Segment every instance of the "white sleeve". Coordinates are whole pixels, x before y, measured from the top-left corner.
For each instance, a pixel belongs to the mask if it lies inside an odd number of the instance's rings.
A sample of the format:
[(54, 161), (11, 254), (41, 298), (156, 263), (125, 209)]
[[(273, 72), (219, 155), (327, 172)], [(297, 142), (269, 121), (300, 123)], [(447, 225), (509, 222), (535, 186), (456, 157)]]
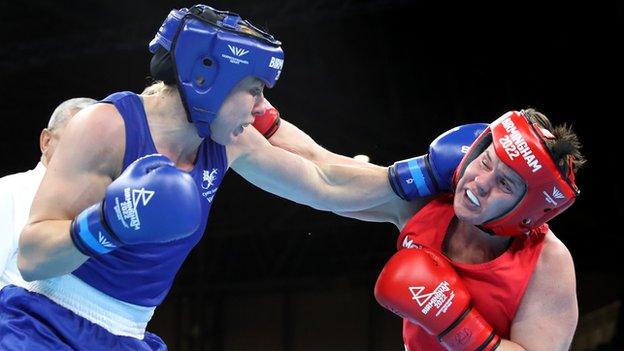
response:
[(4, 187), (0, 187), (0, 275), (5, 271), (8, 260), (17, 249), (16, 240), (14, 211), (14, 204), (12, 192)]

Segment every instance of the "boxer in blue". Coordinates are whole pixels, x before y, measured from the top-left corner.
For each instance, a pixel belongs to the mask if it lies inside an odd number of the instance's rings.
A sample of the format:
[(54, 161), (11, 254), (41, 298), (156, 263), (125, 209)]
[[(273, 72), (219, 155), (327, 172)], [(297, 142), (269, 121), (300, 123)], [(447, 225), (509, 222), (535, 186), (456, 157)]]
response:
[(175, 275), (185, 258), (204, 233), (213, 199), (226, 172), (230, 167), (260, 188), (294, 201), (327, 211), (356, 211), (383, 203), (396, 196), (389, 185), (386, 167), (319, 166), (301, 157), (272, 146), (255, 129), (246, 127), (265, 111), (264, 86), (273, 87), (280, 75), (284, 60), (280, 42), (235, 14), (197, 5), (190, 8), (171, 11), (150, 45), (153, 76), (166, 82), (142, 96), (129, 92), (115, 93), (81, 112), (68, 124), (34, 200), (28, 221), (20, 236), (17, 266), (26, 283), (24, 288), (10, 285), (0, 290), (0, 350), (165, 350), (166, 346), (158, 337), (146, 332), (147, 323), (170, 289)]

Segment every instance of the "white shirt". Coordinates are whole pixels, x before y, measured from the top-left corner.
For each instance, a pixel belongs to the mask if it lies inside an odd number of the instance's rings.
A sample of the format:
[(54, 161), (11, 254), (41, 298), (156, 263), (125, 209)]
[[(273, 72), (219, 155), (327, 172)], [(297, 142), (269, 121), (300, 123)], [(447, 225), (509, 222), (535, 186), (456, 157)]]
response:
[(35, 169), (20, 173), (13, 174), (0, 178), (0, 289), (8, 284), (12, 284), (20, 286), (24, 286), (26, 283), (22, 278), (17, 268), (17, 255), (19, 236), (23, 228), (27, 221), (33, 199), (38, 188), (45, 173), (46, 169), (42, 163), (38, 163)]

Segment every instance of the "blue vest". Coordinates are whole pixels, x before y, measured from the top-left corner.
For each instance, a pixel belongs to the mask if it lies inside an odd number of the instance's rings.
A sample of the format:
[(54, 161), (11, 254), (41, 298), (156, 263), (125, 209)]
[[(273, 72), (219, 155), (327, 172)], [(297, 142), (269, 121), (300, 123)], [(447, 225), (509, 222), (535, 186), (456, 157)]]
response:
[[(194, 167), (189, 173), (195, 181), (201, 193), (203, 222), (194, 234), (183, 239), (165, 243), (132, 245), (122, 247), (108, 254), (90, 258), (76, 270), (72, 274), (93, 287), (114, 298), (134, 304), (148, 307), (157, 306), (164, 300), (172, 285), (175, 276), (190, 251), (199, 241), (204, 233), (213, 199), (227, 170), (227, 158), (224, 146), (206, 138), (199, 147)], [(123, 118), (125, 125), (126, 142), (123, 165), (123, 170), (137, 159), (145, 155), (157, 152), (148, 127), (147, 118), (141, 98), (132, 92), (119, 92), (106, 97), (102, 102), (114, 104)]]

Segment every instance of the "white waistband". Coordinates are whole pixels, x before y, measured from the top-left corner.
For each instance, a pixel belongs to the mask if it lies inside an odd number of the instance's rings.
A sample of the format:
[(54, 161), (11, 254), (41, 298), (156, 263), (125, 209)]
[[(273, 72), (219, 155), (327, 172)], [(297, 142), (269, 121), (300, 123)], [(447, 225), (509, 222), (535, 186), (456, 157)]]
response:
[(154, 312), (155, 307), (146, 307), (132, 304), (113, 298), (90, 286), (71, 274), (44, 280), (29, 282), (24, 286), (27, 290), (41, 294), (63, 307), (116, 335), (132, 337), (143, 340), (146, 327)]

